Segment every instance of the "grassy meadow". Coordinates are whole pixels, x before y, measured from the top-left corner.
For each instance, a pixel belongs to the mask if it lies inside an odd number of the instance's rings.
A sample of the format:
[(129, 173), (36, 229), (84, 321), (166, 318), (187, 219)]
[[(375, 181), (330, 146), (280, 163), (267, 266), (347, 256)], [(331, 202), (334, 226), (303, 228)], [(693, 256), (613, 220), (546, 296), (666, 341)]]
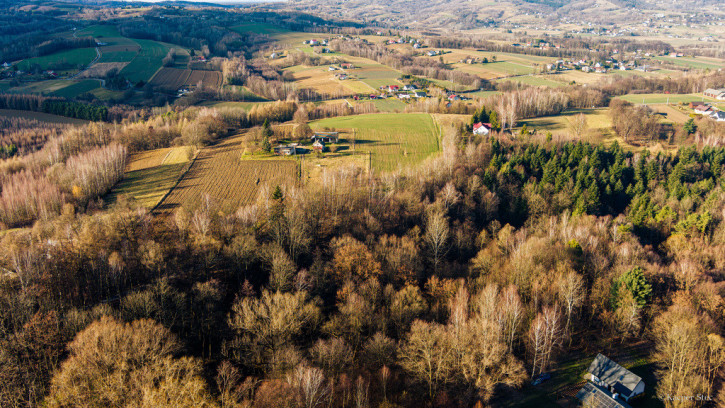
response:
[(105, 199), (110, 203), (115, 202), (120, 196), (124, 195), (146, 208), (154, 208), (176, 183), (188, 160), (187, 147), (174, 147), (142, 152), (131, 156), (129, 160), (123, 180), (115, 186)]
[(351, 144), (354, 128), (355, 144), (355, 153), (371, 154), (372, 168), (381, 171), (391, 171), (407, 166), (419, 163), (429, 156), (439, 151), (438, 128), (429, 114), (413, 113), (404, 113), (394, 114), (367, 114), (324, 119), (310, 123), (312, 129), (334, 128), (341, 132), (341, 137)]

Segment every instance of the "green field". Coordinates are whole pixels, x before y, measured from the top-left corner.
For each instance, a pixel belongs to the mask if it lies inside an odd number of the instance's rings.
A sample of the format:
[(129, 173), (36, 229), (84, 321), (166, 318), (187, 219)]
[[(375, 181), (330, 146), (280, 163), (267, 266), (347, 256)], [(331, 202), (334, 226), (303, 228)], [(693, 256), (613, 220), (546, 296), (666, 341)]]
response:
[(96, 38), (109, 37), (121, 37), (121, 36), (116, 27), (111, 25), (94, 25), (77, 31), (76, 34), (77, 37), (91, 36)]
[[(122, 195), (126, 196), (146, 208), (153, 208), (176, 184), (178, 179), (188, 162), (186, 147), (177, 147), (156, 150), (137, 154), (140, 158), (133, 159), (123, 178), (104, 199), (107, 203), (113, 203)], [(135, 164), (133, 160), (138, 160)]]
[(356, 153), (366, 153), (370, 152), (373, 168), (382, 171), (390, 171), (418, 163), (439, 150), (438, 134), (439, 130), (430, 115), (417, 113), (413, 114), (370, 114), (330, 118), (313, 122), (309, 125), (314, 129), (321, 129), (326, 127), (338, 129), (341, 133), (341, 138), (350, 140), (352, 136), (351, 130), (355, 128), (356, 148)]
[(41, 70), (71, 71), (85, 66), (91, 63), (96, 57), (96, 52), (94, 48), (80, 48), (63, 51), (40, 57), (36, 57), (24, 60), (17, 64), (18, 69), (28, 71), (34, 68), (38, 68)]
[(360, 81), (377, 90), (382, 86), (393, 85), (402, 85), (402, 83), (397, 80), (400, 76), (400, 73), (389, 68), (387, 69), (380, 69), (360, 71), (359, 72), (351, 71)]
[(275, 103), (270, 101), (254, 102), (245, 102), (223, 101), (205, 101), (201, 103), (200, 102), (199, 106), (211, 107), (216, 108), (224, 108), (243, 109), (249, 111), (255, 106), (266, 104)]
[(153, 208), (168, 191), (173, 187), (185, 165), (184, 163), (163, 165), (147, 169), (128, 172), (124, 175), (124, 179), (120, 182), (106, 198), (105, 201), (111, 203), (115, 202), (119, 196), (125, 195), (133, 199), (140, 205), (146, 208)]
[(90, 91), (90, 93), (100, 100), (107, 101), (113, 99), (120, 100), (124, 95), (124, 91), (115, 91), (99, 87), (98, 87)]
[[(162, 66), (162, 60), (167, 54), (171, 46), (159, 42), (148, 40), (135, 40), (141, 48), (139, 54), (120, 72), (133, 83), (141, 81), (148, 82), (153, 76)], [(175, 47), (179, 51), (182, 47)]]
[(491, 62), (484, 65), (486, 70), (498, 73), (510, 75), (518, 75), (533, 74), (535, 69), (531, 66), (523, 65), (522, 64), (504, 61), (500, 61), (496, 62)]
[(341, 82), (345, 87), (356, 93), (360, 93), (367, 94), (378, 89), (373, 89), (365, 83), (360, 81), (347, 79), (349, 80), (341, 81)]
[(95, 89), (100, 87), (100, 81), (92, 79), (82, 80), (83, 81), (76, 82), (53, 92), (54, 95), (69, 98), (73, 98), (85, 93), (89, 92)]
[(119, 32), (115, 26), (103, 25), (97, 25), (80, 30), (75, 33), (76, 37), (92, 36), (99, 42), (106, 43), (98, 48), (101, 55), (98, 61), (99, 63), (118, 62), (129, 62), (133, 60), (139, 52), (140, 48), (139, 44), (135, 41), (129, 38), (123, 37)]
[(391, 98), (386, 99), (377, 99), (371, 101), (379, 111), (384, 112), (389, 112), (402, 111), (407, 105), (399, 99)]
[(660, 56), (655, 59), (665, 62), (684, 67), (698, 69), (709, 69), (716, 70), (721, 69), (725, 66), (725, 62), (721, 63), (713, 62), (713, 61), (695, 57), (691, 58), (682, 57), (676, 58), (672, 57)]
[(299, 50), (305, 52), (311, 52), (312, 48), (303, 45), (302, 42), (308, 39), (316, 38), (320, 39), (322, 35), (313, 33), (295, 32), (284, 29), (270, 24), (258, 23), (248, 23), (230, 27), (230, 30), (240, 33), (245, 33), (250, 32), (267, 35), (272, 39), (280, 43), (293, 44), (299, 47)]
[(588, 128), (592, 131), (608, 137), (611, 133), (611, 120), (609, 116), (607, 107), (599, 109), (587, 109), (566, 111), (559, 115), (542, 117), (523, 120), (519, 121), (519, 130), (525, 123), (529, 130), (535, 130), (538, 132), (551, 132), (554, 134), (565, 134), (569, 133), (569, 119), (576, 114), (584, 113), (587, 119)]
[(483, 99), (488, 97), (498, 95), (502, 93), (498, 91), (477, 91), (475, 92), (470, 92), (465, 94), (466, 96), (471, 97), (475, 97)]
[(47, 80), (45, 81), (41, 81), (26, 83), (20, 86), (10, 88), (10, 91), (17, 93), (27, 93), (46, 94), (53, 93), (73, 84), (74, 82), (70, 80)]
[(474, 87), (458, 84), (448, 80), (432, 79), (428, 79), (433, 83), (443, 88), (457, 92), (464, 92), (471, 91), (478, 88), (472, 88)]
[(540, 76), (524, 75), (522, 76), (513, 77), (502, 79), (497, 82), (509, 81), (516, 82), (528, 85), (537, 86), (560, 87), (565, 85), (561, 82), (554, 81)]
[(620, 96), (618, 98), (637, 104), (650, 104), (683, 103), (687, 103), (695, 101), (716, 102), (716, 100), (705, 96), (701, 94), (630, 94), (626, 95)]
[[(116, 62), (130, 62), (135, 58), (138, 53), (137, 51), (120, 51), (104, 52), (102, 47), (101, 49), (101, 56), (98, 61), (99, 63)], [(129, 49), (133, 49), (130, 46)]]
[(60, 116), (41, 112), (37, 112), (17, 110), (0, 109), (0, 117), (33, 119), (40, 122), (62, 124), (83, 125), (89, 123), (88, 121)]

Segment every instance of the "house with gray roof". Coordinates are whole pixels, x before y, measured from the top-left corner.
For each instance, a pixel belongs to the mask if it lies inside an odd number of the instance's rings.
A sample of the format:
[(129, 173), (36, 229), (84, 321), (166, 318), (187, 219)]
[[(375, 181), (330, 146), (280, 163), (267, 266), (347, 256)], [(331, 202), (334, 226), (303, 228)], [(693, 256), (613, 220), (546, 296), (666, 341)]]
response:
[(591, 382), (601, 388), (608, 391), (614, 399), (620, 398), (627, 401), (636, 396), (644, 393), (645, 385), (641, 378), (605, 356), (599, 353), (589, 366), (588, 371)]
[(576, 398), (582, 402), (582, 406), (589, 408), (632, 408), (626, 403), (619, 399), (602, 387), (598, 386), (592, 382), (588, 382), (576, 395)]

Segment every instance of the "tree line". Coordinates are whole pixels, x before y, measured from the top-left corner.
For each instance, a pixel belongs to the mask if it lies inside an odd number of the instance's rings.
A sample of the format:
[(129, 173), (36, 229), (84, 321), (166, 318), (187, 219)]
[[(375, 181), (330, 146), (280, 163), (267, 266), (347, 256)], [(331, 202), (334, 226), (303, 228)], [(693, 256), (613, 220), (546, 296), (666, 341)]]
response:
[(30, 111), (48, 113), (73, 118), (94, 121), (105, 121), (108, 116), (108, 108), (104, 106), (71, 101), (55, 97), (49, 97), (37, 95), (7, 94), (0, 94), (0, 108), (5, 109), (25, 110)]

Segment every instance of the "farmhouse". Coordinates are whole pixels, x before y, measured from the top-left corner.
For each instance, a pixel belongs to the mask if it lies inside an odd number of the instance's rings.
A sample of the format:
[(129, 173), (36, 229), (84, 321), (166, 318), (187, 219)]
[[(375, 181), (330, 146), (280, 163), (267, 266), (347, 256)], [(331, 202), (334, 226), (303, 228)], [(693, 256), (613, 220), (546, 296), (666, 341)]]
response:
[(398, 98), (401, 99), (410, 99), (411, 97), (411, 95), (409, 94), (398, 94)]
[(315, 132), (311, 138), (311, 142), (319, 141), (323, 143), (338, 143), (339, 139), (339, 132)]
[(644, 393), (645, 385), (641, 378), (600, 353), (599, 353), (590, 365), (588, 369), (590, 383), (589, 383), (576, 395), (581, 401), (580, 394), (585, 398), (590, 398), (595, 395), (599, 398), (599, 394), (607, 393), (612, 400), (623, 400), (627, 401), (636, 396)]
[(688, 104), (688, 107), (691, 109), (695, 109), (699, 107), (707, 106), (708, 104), (704, 102), (700, 102), (694, 101)]
[(711, 114), (716, 111), (711, 106), (707, 104), (702, 104), (704, 105), (699, 105), (694, 108), (694, 113), (702, 115), (711, 115)]
[(403, 90), (407, 91), (411, 91), (417, 89), (417, 87), (415, 85), (411, 84), (407, 85), (405, 85), (403, 86)]
[(708, 89), (704, 91), (704, 95), (708, 97), (720, 100), (725, 100), (725, 88), (721, 88), (717, 89)]
[(313, 151), (318, 152), (322, 152), (326, 151), (326, 148), (325, 143), (320, 141), (321, 140), (317, 140), (312, 144)]
[(398, 92), (400, 88), (398, 85), (389, 85), (388, 87), (388, 91), (391, 92)]
[(719, 122), (721, 122), (725, 121), (725, 111), (716, 111), (711, 114), (711, 117), (715, 120)]
[(423, 97), (427, 97), (427, 96), (426, 92), (422, 91), (415, 91), (413, 94), (414, 97), (419, 98)]
[(490, 123), (484, 123), (478, 122), (480, 123), (475, 123), (473, 126), (473, 133), (479, 135), (487, 135), (490, 133), (491, 127)]
[(274, 153), (277, 155), (296, 155), (298, 152), (298, 148), (297, 144), (291, 144), (289, 145), (281, 145), (274, 147)]
[(355, 66), (351, 63), (341, 63), (340, 65), (342, 69), (353, 69), (354, 67)]

